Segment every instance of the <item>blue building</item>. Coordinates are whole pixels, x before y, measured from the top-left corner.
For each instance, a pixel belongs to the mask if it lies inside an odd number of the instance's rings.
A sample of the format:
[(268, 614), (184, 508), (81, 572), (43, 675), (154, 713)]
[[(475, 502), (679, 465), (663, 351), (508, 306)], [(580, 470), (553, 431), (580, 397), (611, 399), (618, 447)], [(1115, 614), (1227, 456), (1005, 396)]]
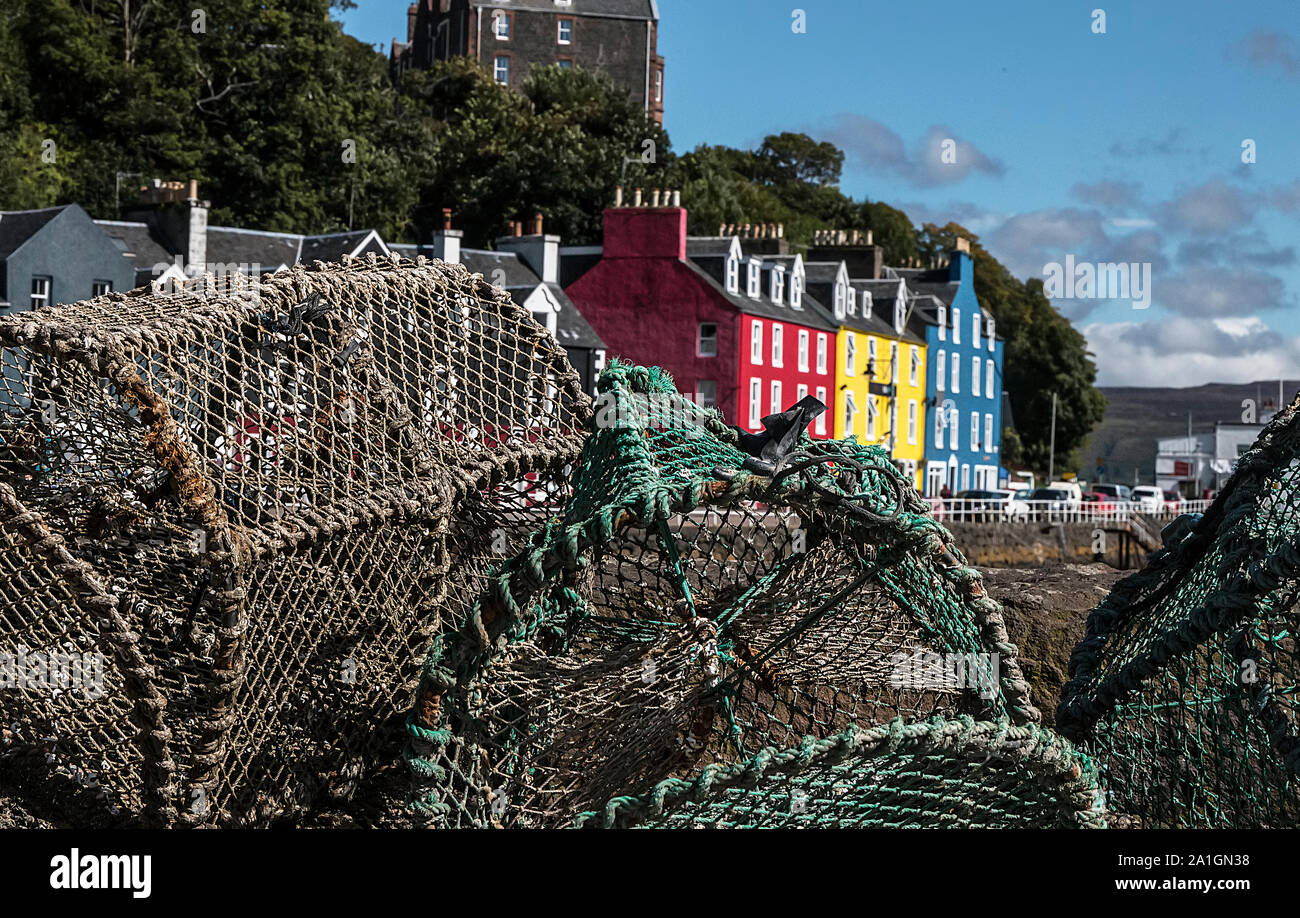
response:
[(974, 265), (967, 239), (958, 239), (956, 247), (949, 255), (947, 264), (928, 269), (907, 268), (893, 269), (907, 284), (911, 306), (909, 328), (926, 341), (929, 358), (926, 363), (928, 406), (924, 458), (924, 491), (927, 496), (938, 495), (945, 486), (955, 493), (962, 490), (998, 488), (1001, 475), (1002, 375), (1004, 341), (997, 336), (995, 320), (982, 309), (974, 291)]

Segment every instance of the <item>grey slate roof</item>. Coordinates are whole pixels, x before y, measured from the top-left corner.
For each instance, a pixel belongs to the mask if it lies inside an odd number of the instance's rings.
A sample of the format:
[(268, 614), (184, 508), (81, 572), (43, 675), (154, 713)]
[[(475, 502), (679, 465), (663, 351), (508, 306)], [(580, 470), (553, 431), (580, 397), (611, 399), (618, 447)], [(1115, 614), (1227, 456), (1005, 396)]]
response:
[[(720, 280), (709, 270), (695, 259), (688, 257), (685, 263), (711, 286), (722, 297), (744, 314), (799, 324), (832, 332), (837, 328), (824, 307), (805, 290), (802, 300), (803, 308), (796, 309), (787, 305), (776, 305), (765, 295), (756, 300), (742, 294), (730, 294), (725, 287), (725, 282)], [(705, 258), (703, 262), (723, 262), (723, 258)]]
[(64, 205), (57, 207), (24, 211), (10, 211), (0, 212), (0, 259), (6, 258), (15, 251), (31, 237), (70, 205)]
[[(545, 286), (560, 306), (556, 319), (556, 337), (562, 347), (603, 349), (605, 345), (558, 283), (543, 283), (541, 279), (517, 253), (471, 249), (461, 249), (461, 263), (472, 273), (481, 274), (489, 283), (500, 283), (518, 305), (524, 306), (532, 293), (540, 286)], [(415, 250), (416, 246), (390, 246), (401, 254), (408, 254), (403, 249)]]
[(571, 13), (578, 16), (602, 16), (620, 18), (647, 19), (658, 20), (657, 5), (653, 0), (573, 0), (569, 7), (558, 7), (553, 0), (484, 0), (477, 5), (485, 9), (499, 8), (510, 10), (526, 10), (556, 14)]

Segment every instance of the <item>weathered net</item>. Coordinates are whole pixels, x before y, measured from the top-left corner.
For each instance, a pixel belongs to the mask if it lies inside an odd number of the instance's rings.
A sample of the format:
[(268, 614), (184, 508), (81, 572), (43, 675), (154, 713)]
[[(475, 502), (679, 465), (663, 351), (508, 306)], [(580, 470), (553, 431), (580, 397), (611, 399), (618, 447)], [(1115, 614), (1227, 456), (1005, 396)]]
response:
[[(854, 738), (887, 724), (896, 732), (904, 722), (946, 717), (983, 737), (1037, 720), (998, 606), (882, 450), (850, 440), (816, 443), (805, 436), (777, 469), (755, 469), (737, 432), (680, 396), (661, 372), (616, 364), (602, 375), (593, 426), (563, 516), (533, 535), (526, 550), (501, 566), (459, 633), (444, 633), (432, 648), (410, 722), (408, 759), (420, 784), (413, 806), (436, 826), (566, 826), (606, 811), (607, 800), (633, 798), (705, 770), (741, 774), (776, 749), (814, 747), (817, 773), (841, 759), (828, 748), (868, 750)], [(863, 772), (893, 773), (954, 795), (950, 819), (936, 816), (933, 824), (1006, 824), (1038, 817), (1050, 824), (1095, 824), (1095, 776), (1062, 740), (1030, 741), (1061, 750), (1068, 780), (1031, 755), (981, 788), (982, 765), (963, 755), (903, 753), (895, 747), (860, 760)], [(858, 824), (892, 824), (896, 796), (857, 786)], [(778, 824), (789, 788), (777, 781), (737, 824)]]
[(1147, 568), (1120, 583), (1088, 619), (1086, 636), (1073, 653), (1058, 720), (1062, 732), (1079, 742), (1097, 761), (1108, 786), (1110, 809), (1141, 827), (1279, 827), (1300, 823), (1300, 743), (1297, 739), (1300, 662), (1297, 658), (1297, 586), (1300, 582), (1300, 421), (1295, 403), (1272, 419), (1251, 450), (1242, 456), (1230, 482), (1202, 518), (1182, 517), (1166, 530), (1166, 547), (1153, 555)]
[[(139, 290), (13, 316), (0, 323), (0, 661), (3, 752), (65, 776), (93, 802), (159, 823), (258, 824), (301, 809), (324, 793), (347, 795), (374, 764), (391, 760), (427, 647), (443, 628), (458, 633), (487, 572), (564, 504), (567, 466), (578, 457), (591, 405), (559, 345), (509, 296), (459, 266), (369, 258), (339, 266), (298, 267), (261, 280), (200, 278), (164, 292)], [(101, 678), (48, 679), (52, 653), (87, 670), (102, 666)]]

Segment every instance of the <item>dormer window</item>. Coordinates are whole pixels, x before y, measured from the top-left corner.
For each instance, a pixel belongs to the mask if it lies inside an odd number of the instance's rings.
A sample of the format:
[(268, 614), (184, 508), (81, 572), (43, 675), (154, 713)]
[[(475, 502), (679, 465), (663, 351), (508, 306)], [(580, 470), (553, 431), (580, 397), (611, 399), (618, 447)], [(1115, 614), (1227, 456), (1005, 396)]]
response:
[(987, 322), (987, 345), (989, 351), (993, 351), (995, 347), (996, 330), (994, 317), (988, 315)]
[(748, 289), (748, 296), (753, 299), (759, 299), (761, 292), (761, 280), (759, 263), (755, 260), (751, 260), (748, 265), (747, 285)]
[(784, 293), (784, 269), (780, 267), (772, 269), (770, 295), (772, 302), (778, 305), (782, 304)]
[(845, 285), (837, 281), (834, 288), (833, 301), (834, 311), (836, 318), (843, 318), (845, 314), (847, 296)]
[(731, 256), (727, 258), (726, 276), (727, 280), (726, 287), (728, 292), (734, 294), (738, 293), (738, 285), (739, 263), (737, 257)]
[(847, 293), (847, 310), (849, 316), (857, 316), (857, 292), (855, 288), (849, 287)]
[(791, 285), (790, 304), (792, 308), (798, 309), (802, 309), (802, 300), (803, 280), (800, 275), (796, 274), (792, 278)]
[(938, 328), (938, 337), (940, 341), (946, 341), (947, 337), (947, 311), (945, 306), (939, 306), (937, 310), (937, 315), (936, 320)]
[(894, 304), (894, 327), (896, 332), (901, 334), (903, 330), (905, 315), (903, 306), (903, 302), (900, 298), (896, 298)]

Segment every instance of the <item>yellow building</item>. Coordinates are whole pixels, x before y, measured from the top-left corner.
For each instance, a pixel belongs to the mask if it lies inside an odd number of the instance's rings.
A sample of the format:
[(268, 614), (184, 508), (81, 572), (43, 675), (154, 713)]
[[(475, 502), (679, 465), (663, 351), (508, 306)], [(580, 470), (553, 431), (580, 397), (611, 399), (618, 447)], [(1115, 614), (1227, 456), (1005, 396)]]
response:
[(834, 430), (837, 439), (853, 434), (861, 442), (881, 445), (917, 488), (921, 488), (924, 448), (927, 351), (925, 341), (907, 329), (907, 292), (902, 280), (851, 280), (841, 306), (832, 310), (840, 327), (837, 337), (835, 420)]

